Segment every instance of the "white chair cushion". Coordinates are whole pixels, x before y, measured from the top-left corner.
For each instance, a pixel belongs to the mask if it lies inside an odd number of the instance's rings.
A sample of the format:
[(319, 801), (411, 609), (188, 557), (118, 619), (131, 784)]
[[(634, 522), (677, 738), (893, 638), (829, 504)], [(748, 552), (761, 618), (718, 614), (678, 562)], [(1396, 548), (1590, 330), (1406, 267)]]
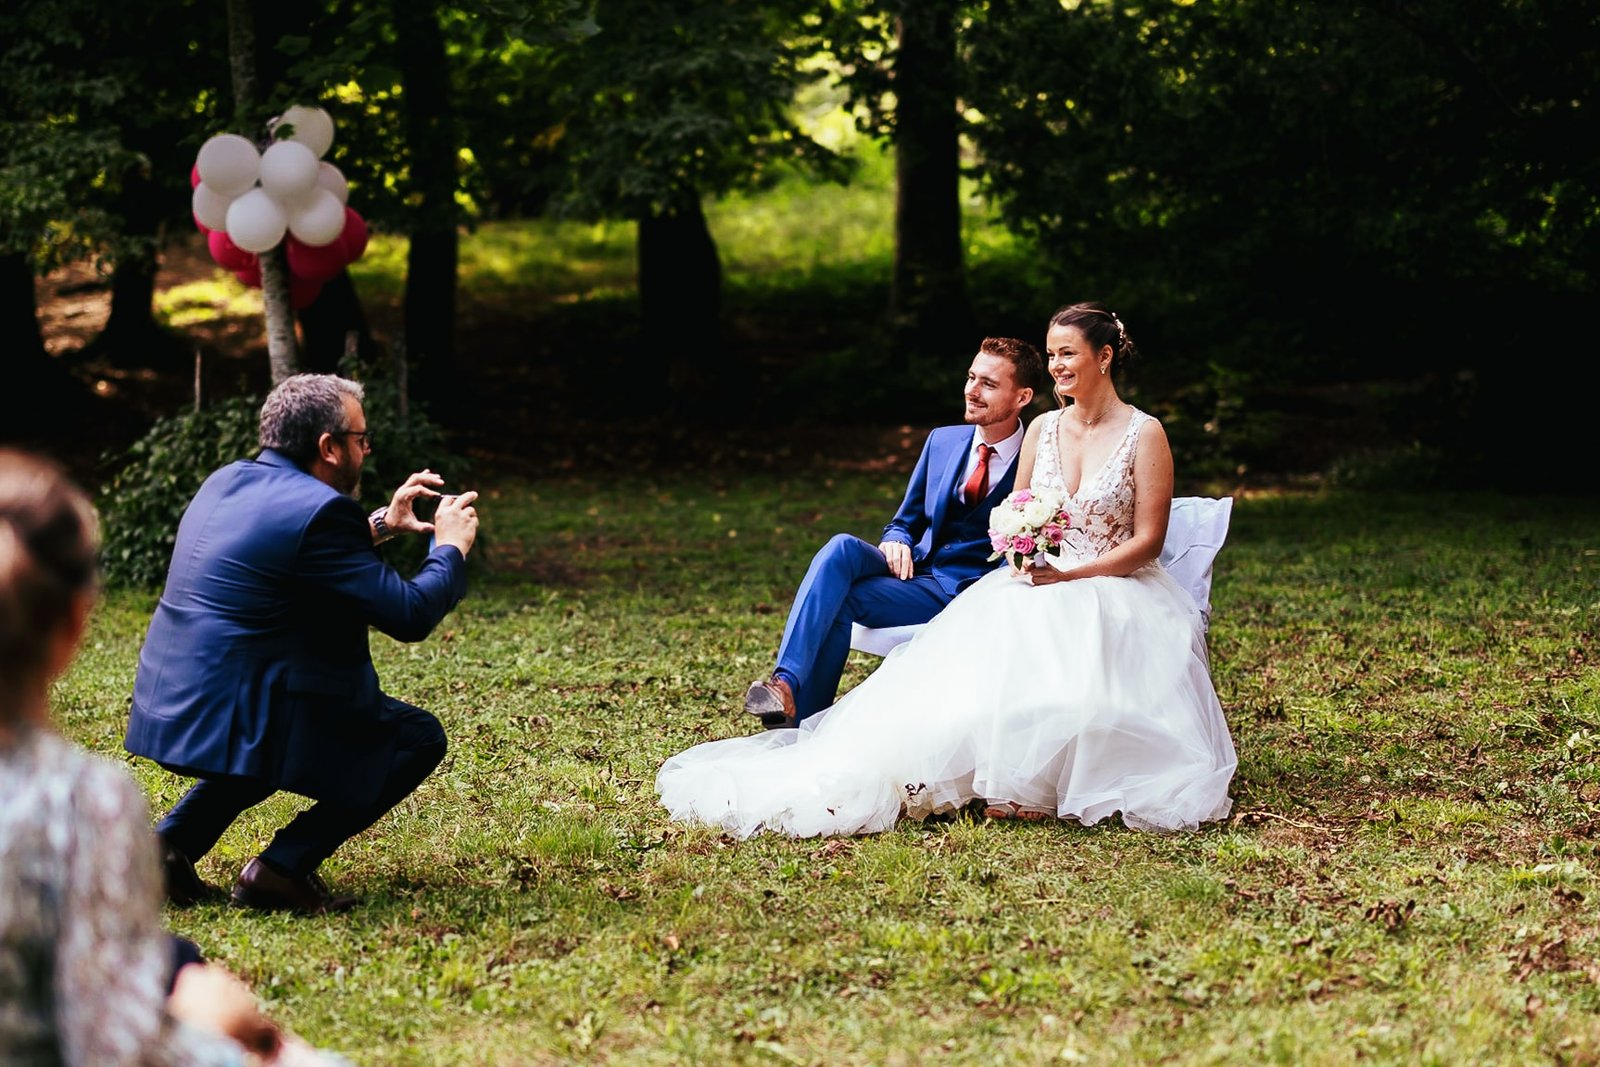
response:
[[(1226, 538), (1231, 518), (1232, 497), (1174, 497), (1168, 528), (1159, 560), (1167, 571), (1190, 594), (1201, 613), (1205, 626), (1209, 627), (1211, 608), (1209, 597), (1215, 559)], [(873, 628), (855, 622), (852, 627), (851, 649), (881, 656), (897, 645), (913, 637), (923, 624)]]

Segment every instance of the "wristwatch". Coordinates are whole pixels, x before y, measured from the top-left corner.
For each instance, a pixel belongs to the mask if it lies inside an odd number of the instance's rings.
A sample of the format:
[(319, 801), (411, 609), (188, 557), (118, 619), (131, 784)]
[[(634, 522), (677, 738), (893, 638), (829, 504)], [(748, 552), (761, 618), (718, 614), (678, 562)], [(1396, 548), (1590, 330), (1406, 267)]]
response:
[(386, 517), (388, 509), (387, 505), (370, 513), (368, 517), (376, 535), (375, 544), (380, 544), (394, 537), (396, 533), (388, 528), (386, 521)]

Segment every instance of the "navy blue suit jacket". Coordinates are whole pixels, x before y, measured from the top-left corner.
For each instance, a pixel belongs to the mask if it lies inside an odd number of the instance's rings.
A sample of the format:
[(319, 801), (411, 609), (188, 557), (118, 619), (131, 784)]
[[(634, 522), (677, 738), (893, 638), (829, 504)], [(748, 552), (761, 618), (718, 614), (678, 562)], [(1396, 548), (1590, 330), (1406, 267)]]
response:
[(988, 560), (993, 551), (988, 534), (989, 512), (1013, 489), (1017, 464), (1015, 460), (1001, 478), (992, 483), (984, 501), (977, 507), (965, 510), (955, 496), (957, 481), (964, 472), (976, 428), (968, 425), (938, 427), (930, 433), (909, 482), (900, 510), (885, 528), (883, 540), (910, 544), (917, 571), (933, 575), (951, 597), (1000, 564)]
[(389, 711), (369, 656), (369, 625), (401, 641), (421, 641), (466, 593), (465, 561), (455, 547), (436, 547), (409, 581), (382, 560), (373, 544), (365, 512), (356, 501), (311, 476), (281, 453), (266, 449), (254, 460), (237, 461), (210, 475), (182, 517), (167, 580), (140, 653), (125, 748), (184, 775), (246, 775), (307, 796), (365, 804), (375, 798), (395, 752), (394, 732), (382, 728)]

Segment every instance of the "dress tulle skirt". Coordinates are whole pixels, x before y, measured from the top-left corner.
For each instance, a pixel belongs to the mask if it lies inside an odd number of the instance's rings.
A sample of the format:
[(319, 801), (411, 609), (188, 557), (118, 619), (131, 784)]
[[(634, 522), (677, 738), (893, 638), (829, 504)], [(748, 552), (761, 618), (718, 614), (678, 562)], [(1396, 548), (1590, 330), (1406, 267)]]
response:
[(669, 759), (658, 772), (656, 789), (674, 819), (717, 826), (742, 838), (764, 831), (800, 837), (872, 833), (890, 829), (902, 814), (917, 818), (962, 807), (972, 800), (1005, 802), (1090, 825), (1116, 814), (1135, 829), (1188, 829), (1227, 816), (1236, 755), (1208, 670), (1204, 629), (1192, 599), (1156, 564), (1127, 577), (1091, 578), (1035, 588), (997, 570), (959, 596), (911, 641), (894, 649), (872, 674), (832, 706), (793, 729), (703, 743)]

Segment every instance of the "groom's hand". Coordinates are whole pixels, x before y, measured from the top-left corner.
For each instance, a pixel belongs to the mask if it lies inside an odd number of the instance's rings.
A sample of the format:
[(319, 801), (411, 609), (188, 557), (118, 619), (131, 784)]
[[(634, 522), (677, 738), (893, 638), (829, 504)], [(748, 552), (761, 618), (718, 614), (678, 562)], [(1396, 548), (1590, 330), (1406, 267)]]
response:
[(913, 576), (914, 567), (910, 545), (895, 541), (885, 541), (878, 546), (883, 554), (891, 574), (901, 580), (906, 580)]

